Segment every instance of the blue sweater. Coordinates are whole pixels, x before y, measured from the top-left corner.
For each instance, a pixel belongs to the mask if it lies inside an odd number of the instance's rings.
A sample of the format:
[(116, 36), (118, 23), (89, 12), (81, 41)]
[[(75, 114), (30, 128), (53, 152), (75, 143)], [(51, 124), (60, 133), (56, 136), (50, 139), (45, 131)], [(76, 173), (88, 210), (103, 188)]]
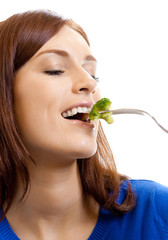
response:
[[(98, 220), (96, 225), (93, 231), (88, 240), (168, 240), (168, 188), (152, 181), (144, 180), (131, 180), (131, 185), (135, 192), (137, 199), (137, 203), (135, 208), (131, 211), (127, 213), (120, 217), (115, 216), (107, 210), (101, 208)], [(0, 240), (19, 240), (19, 239), (12, 230), (9, 225), (6, 218), (0, 223)], [(120, 203), (123, 201), (126, 191), (126, 185), (122, 185), (118, 202)]]

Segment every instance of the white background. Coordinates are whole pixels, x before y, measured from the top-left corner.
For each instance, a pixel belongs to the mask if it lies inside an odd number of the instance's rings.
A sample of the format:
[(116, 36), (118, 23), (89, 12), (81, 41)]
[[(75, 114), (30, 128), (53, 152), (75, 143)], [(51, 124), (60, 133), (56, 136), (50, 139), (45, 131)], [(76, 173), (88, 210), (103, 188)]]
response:
[[(64, 16), (72, 18), (81, 25), (89, 36), (92, 51), (98, 60), (98, 75), (100, 78), (100, 86), (102, 93), (102, 97), (109, 97), (113, 103), (113, 109), (120, 108), (138, 108), (147, 111), (156, 117), (162, 125), (168, 128), (168, 89), (167, 85), (168, 79), (168, 1), (158, 0), (106, 0), (102, 1), (96, 0), (53, 0), (55, 1), (48, 0), (44, 2), (40, 1), (12, 1), (6, 0), (1, 4), (0, 11), (0, 22), (15, 13), (35, 9), (49, 9), (57, 12)], [(126, 174), (133, 178), (142, 178), (154, 180), (168, 186), (168, 134), (164, 132), (149, 118), (144, 116), (130, 115), (122, 115), (118, 116), (114, 116), (114, 123), (109, 125), (102, 121), (105, 132), (112, 148), (119, 172)]]

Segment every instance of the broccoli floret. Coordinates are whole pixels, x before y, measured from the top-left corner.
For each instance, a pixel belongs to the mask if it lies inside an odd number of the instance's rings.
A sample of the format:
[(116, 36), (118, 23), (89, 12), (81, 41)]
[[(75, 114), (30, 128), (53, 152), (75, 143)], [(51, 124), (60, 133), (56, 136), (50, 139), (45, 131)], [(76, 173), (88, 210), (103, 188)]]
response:
[(98, 113), (101, 111), (110, 110), (111, 108), (112, 102), (107, 98), (103, 98), (101, 99), (94, 104), (90, 112), (90, 120), (92, 121), (96, 119), (103, 119), (109, 124), (113, 123), (112, 113), (111, 112), (105, 113)]

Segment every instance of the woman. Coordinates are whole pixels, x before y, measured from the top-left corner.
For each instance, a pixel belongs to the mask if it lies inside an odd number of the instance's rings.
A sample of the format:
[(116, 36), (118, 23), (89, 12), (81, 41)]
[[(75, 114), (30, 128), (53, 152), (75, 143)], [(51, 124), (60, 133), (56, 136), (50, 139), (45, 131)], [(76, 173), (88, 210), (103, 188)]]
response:
[(129, 180), (117, 172), (111, 151), (98, 119), (92, 123), (88, 121), (88, 114), (93, 104), (100, 99), (100, 93), (97, 86), (96, 67), (96, 60), (92, 55), (87, 37), (82, 28), (70, 19), (65, 19), (50, 11), (30, 11), (15, 15), (0, 24), (0, 126), (0, 194), (1, 208), (0, 239), (6, 239), (41, 240), (45, 239), (56, 240), (69, 240), (118, 239), (141, 240), (168, 239), (167, 227), (168, 223), (168, 189), (151, 181), (143, 181)]

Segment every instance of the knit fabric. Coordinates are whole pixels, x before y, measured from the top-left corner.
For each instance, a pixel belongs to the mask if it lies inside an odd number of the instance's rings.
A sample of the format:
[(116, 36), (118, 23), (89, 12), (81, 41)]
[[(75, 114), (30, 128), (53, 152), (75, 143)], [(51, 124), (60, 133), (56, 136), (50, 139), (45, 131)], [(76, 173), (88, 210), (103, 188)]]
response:
[[(134, 209), (127, 213), (121, 216), (116, 216), (107, 210), (100, 208), (99, 218), (95, 227), (93, 231), (88, 240), (168, 240), (168, 188), (155, 182), (146, 180), (130, 180), (131, 184), (136, 196), (136, 205)], [(6, 218), (0, 223), (0, 240), (19, 240), (11, 228)], [(124, 200), (126, 192), (127, 187), (127, 183), (124, 183), (121, 187), (118, 202), (120, 203)]]

